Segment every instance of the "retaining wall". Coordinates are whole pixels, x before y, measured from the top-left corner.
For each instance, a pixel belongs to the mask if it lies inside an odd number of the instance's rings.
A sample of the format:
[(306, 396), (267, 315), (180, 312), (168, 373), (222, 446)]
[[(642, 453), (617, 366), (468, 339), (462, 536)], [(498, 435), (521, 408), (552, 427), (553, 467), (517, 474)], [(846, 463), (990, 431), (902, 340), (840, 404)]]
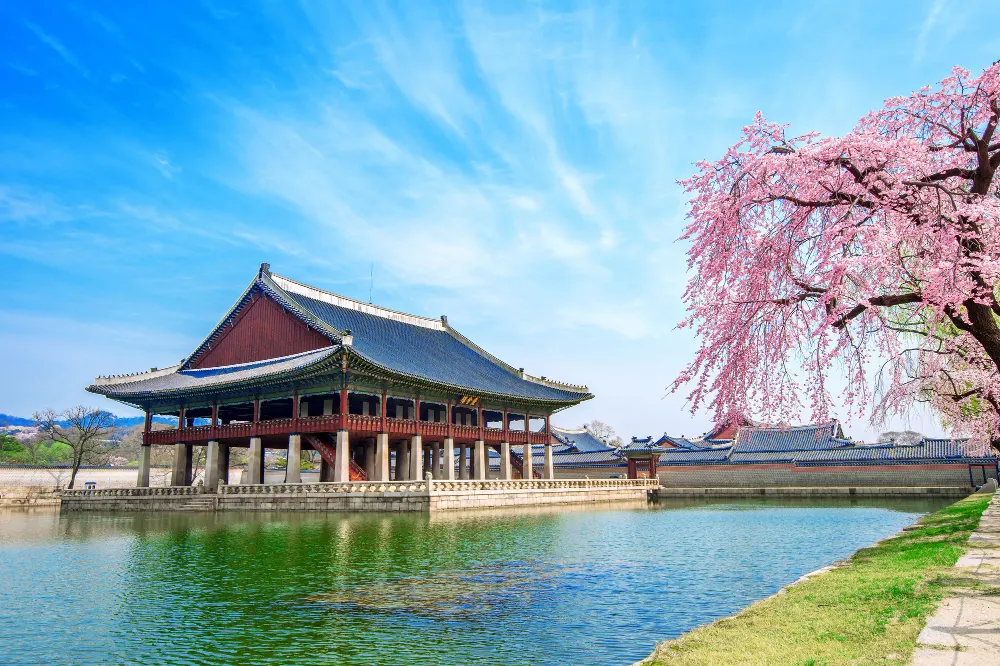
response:
[(148, 488), (62, 491), (62, 509), (69, 511), (160, 511), (183, 510), (228, 511), (360, 511), (427, 512), (506, 507), (607, 503), (621, 501), (646, 501), (658, 484), (656, 480), (487, 480), (399, 482), (372, 482), (221, 485), (218, 493), (203, 493), (193, 487)]
[(740, 499), (766, 497), (805, 498), (895, 498), (926, 498), (930, 497), (951, 498), (961, 498), (970, 494), (973, 489), (968, 487), (945, 486), (929, 487), (875, 487), (871, 486), (847, 487), (834, 487), (829, 487), (702, 487), (677, 487), (661, 488), (653, 492), (654, 498), (679, 498), (704, 497)]
[[(965, 489), (966, 494), (975, 485), (980, 485), (985, 481), (982, 467), (972, 466), (972, 483), (968, 464), (947, 464), (864, 466), (845, 465), (839, 466), (797, 466), (793, 464), (738, 464), (733, 465), (703, 465), (658, 467), (658, 476), (663, 487), (696, 488), (700, 487), (715, 488), (842, 487), (847, 488), (870, 487), (952, 487)], [(986, 477), (996, 477), (996, 470), (986, 467)]]

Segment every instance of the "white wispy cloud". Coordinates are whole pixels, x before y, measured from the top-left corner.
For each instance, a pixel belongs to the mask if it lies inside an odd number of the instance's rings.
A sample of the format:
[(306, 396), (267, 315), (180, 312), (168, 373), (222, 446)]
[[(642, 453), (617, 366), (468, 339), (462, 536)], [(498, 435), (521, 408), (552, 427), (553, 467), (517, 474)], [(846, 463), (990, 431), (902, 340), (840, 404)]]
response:
[(71, 51), (60, 41), (33, 23), (28, 22), (24, 25), (30, 29), (40, 41), (59, 55), (61, 59), (69, 65), (85, 78), (90, 78), (90, 73), (87, 67), (85, 67), (76, 55)]

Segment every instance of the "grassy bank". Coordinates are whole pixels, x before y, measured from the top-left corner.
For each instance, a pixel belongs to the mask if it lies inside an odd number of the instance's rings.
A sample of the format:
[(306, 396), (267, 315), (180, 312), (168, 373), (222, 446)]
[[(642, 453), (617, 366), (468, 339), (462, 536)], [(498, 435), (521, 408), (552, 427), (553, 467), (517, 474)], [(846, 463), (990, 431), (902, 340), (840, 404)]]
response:
[(907, 664), (914, 650), (917, 635), (949, 584), (949, 571), (963, 552), (966, 540), (977, 524), (990, 499), (989, 495), (973, 495), (922, 519), (915, 528), (856, 553), (846, 564), (786, 589), (783, 593), (755, 604), (735, 616), (706, 625), (660, 645), (647, 664), (715, 665), (719, 664), (831, 666), (842, 664)]

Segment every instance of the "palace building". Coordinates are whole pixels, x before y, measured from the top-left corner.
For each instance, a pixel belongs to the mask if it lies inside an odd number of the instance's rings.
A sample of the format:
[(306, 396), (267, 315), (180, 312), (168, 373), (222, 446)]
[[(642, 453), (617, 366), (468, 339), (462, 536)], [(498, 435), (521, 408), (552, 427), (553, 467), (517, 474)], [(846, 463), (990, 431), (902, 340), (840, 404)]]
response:
[[(209, 490), (228, 483), (229, 451), (234, 447), (248, 448), (248, 475), (251, 483), (263, 483), (265, 449), (287, 450), (286, 483), (299, 483), (302, 451), (315, 450), (322, 459), (320, 481), (394, 481), (424, 479), (429, 472), (435, 479), (486, 479), (492, 450), (499, 478), (553, 479), (554, 470), (550, 415), (593, 397), (586, 387), (533, 376), (494, 357), (451, 328), (446, 317), (435, 319), (406, 314), (339, 296), (272, 273), (264, 263), (248, 287), (201, 344), (176, 366), (130, 375), (98, 378), (87, 390), (144, 410), (146, 415), (138, 487), (149, 487), (150, 445), (171, 445), (175, 450), (171, 486), (192, 484), (192, 452), (195, 445), (207, 447), (204, 485)], [(152, 430), (153, 415), (177, 416), (177, 428)]]

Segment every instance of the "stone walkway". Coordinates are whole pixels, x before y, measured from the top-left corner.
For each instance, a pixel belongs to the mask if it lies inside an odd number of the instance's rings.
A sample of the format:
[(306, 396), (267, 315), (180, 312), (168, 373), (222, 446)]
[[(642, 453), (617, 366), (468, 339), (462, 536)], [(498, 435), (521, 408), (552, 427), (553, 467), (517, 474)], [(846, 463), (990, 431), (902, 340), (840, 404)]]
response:
[(977, 531), (970, 536), (968, 550), (956, 563), (955, 576), (978, 584), (977, 589), (955, 590), (950, 597), (945, 598), (918, 637), (918, 648), (911, 663), (912, 666), (980, 666), (1000, 664), (1000, 492), (994, 494), (989, 506), (983, 514)]

